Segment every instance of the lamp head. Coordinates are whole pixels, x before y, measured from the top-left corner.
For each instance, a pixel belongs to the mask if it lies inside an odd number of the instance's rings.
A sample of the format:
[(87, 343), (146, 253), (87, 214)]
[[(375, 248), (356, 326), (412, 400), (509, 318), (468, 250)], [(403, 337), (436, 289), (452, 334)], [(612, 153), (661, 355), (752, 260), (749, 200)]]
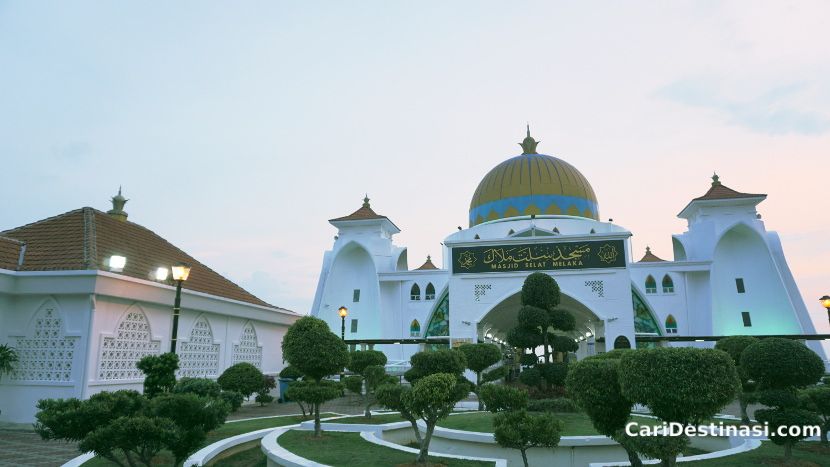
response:
[(181, 262), (171, 267), (172, 275), (172, 279), (175, 281), (185, 281), (188, 279), (191, 268), (191, 266), (185, 263)]
[(348, 310), (345, 306), (341, 306), (338, 311), (338, 313), (341, 318), (345, 318), (348, 314)]
[(825, 308), (830, 309), (830, 296), (826, 295), (819, 299), (821, 303)]

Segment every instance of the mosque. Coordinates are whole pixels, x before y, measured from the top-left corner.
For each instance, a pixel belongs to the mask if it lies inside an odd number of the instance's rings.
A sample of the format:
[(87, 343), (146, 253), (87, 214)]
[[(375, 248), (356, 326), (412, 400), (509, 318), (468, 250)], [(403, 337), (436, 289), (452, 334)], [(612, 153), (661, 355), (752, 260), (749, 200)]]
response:
[[(768, 195), (739, 192), (724, 185), (715, 174), (707, 191), (685, 205), (677, 216), (687, 221), (687, 231), (672, 236), (673, 260), (661, 259), (647, 248), (638, 261), (631, 250), (630, 230), (600, 218), (598, 201), (588, 180), (572, 165), (559, 158), (537, 153), (537, 143), (527, 130), (521, 154), (501, 162), (484, 176), (472, 197), (469, 212), (469, 228), (450, 233), (443, 241), (443, 269), (436, 266), (429, 256), (421, 266), (410, 270), (406, 247), (394, 244), (393, 236), (401, 231), (389, 217), (374, 212), (367, 197), (356, 212), (328, 221), (338, 230), (332, 249), (325, 252), (311, 314), (327, 321), (333, 332), (343, 332), (347, 340), (377, 345), (392, 360), (404, 360), (433, 341), (452, 345), (480, 341), (503, 343), (507, 332), (516, 325), (524, 277), (537, 270), (555, 277), (562, 291), (561, 307), (575, 316), (578, 328), (570, 334), (579, 344), (578, 357), (617, 348), (668, 345), (711, 346), (717, 338), (730, 335), (799, 335), (827, 361), (819, 340), (809, 340), (817, 332), (786, 261), (778, 234), (767, 229), (756, 208)], [(343, 319), (337, 311), (345, 308)]]

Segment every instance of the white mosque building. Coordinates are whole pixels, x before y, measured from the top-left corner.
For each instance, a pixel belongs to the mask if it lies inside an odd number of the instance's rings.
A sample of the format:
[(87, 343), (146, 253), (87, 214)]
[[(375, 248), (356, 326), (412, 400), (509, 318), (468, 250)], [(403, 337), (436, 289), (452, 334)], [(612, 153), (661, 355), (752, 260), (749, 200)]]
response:
[(598, 201), (588, 180), (573, 166), (559, 158), (536, 153), (537, 143), (527, 131), (522, 153), (497, 165), (484, 176), (471, 199), (468, 228), (451, 233), (443, 240), (443, 269), (437, 268), (429, 257), (422, 266), (410, 270), (406, 247), (396, 245), (392, 237), (401, 231), (389, 218), (373, 211), (367, 198), (357, 212), (328, 221), (338, 230), (332, 250), (326, 251), (311, 314), (327, 321), (335, 334), (341, 331), (340, 307), (346, 307), (345, 339), (377, 344), (392, 359), (405, 360), (431, 340), (453, 345), (478, 341), (504, 342), (506, 332), (516, 325), (521, 285), (529, 273), (542, 270), (555, 278), (562, 291), (561, 307), (575, 315), (578, 329), (571, 334), (580, 344), (579, 356), (617, 348), (650, 345), (711, 345), (718, 337), (732, 335), (799, 335), (827, 361), (819, 340), (808, 340), (817, 333), (786, 261), (778, 234), (767, 230), (756, 208), (767, 195), (740, 192), (724, 186), (716, 175), (706, 193), (690, 201), (677, 215), (688, 222), (687, 232), (672, 235), (673, 260), (663, 260), (649, 250), (636, 262), (630, 244), (631, 232), (618, 224), (600, 221)]

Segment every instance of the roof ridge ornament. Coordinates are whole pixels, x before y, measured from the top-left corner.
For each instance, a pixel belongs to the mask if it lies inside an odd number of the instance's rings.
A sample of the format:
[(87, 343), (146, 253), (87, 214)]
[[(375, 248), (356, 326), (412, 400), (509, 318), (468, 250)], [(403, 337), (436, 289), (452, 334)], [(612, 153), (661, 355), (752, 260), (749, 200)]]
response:
[(122, 188), (123, 187), (119, 186), (118, 194), (110, 199), (114, 208), (108, 211), (107, 210), (107, 214), (116, 219), (122, 221), (126, 221), (128, 217), (128, 213), (123, 210), (124, 206), (128, 200), (122, 196)]
[(716, 172), (714, 172), (712, 178), (712, 187), (721, 185), (721, 183), (719, 179), (719, 177)]
[(536, 147), (542, 141), (537, 141), (532, 138), (530, 134), (529, 123), (527, 125), (527, 134), (524, 140), (518, 144), (522, 147), (523, 153), (521, 154), (537, 154)]
[(366, 193), (364, 198), (363, 201), (362, 207), (365, 208), (370, 208), (370, 202), (369, 204), (370, 199), (368, 197), (368, 193)]

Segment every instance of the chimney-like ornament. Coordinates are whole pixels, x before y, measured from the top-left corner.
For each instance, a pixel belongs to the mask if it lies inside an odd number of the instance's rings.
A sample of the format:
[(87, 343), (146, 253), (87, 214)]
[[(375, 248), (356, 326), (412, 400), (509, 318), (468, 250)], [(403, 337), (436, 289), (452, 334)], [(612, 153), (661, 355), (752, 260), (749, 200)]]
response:
[(116, 219), (122, 221), (126, 221), (128, 217), (128, 213), (123, 210), (125, 205), (128, 200), (122, 196), (121, 186), (119, 186), (118, 194), (110, 199), (114, 208), (108, 211), (107, 210), (107, 214)]

